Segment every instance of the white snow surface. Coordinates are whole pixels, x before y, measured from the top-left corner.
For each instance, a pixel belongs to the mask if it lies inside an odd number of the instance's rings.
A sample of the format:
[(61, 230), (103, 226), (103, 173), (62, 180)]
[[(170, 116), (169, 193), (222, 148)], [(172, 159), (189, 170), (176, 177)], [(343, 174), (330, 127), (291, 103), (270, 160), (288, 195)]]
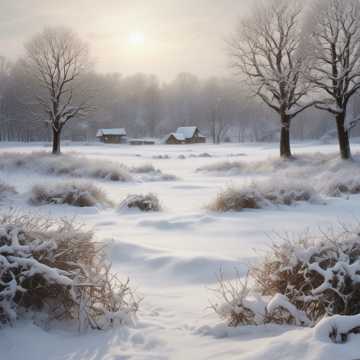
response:
[[(253, 181), (273, 180), (274, 171), (252, 172), (215, 173), (195, 169), (228, 161), (240, 160), (249, 164), (257, 161), (270, 162), (269, 157), (278, 157), (277, 144), (240, 144), (212, 145), (208, 144), (173, 146), (162, 145), (142, 146), (67, 143), (62, 152), (82, 156), (92, 160), (118, 162), (130, 168), (151, 164), (162, 172), (177, 175), (178, 181), (138, 182), (114, 182), (98, 179), (88, 180), (101, 187), (115, 204), (119, 204), (128, 194), (157, 193), (163, 210), (158, 213), (141, 213), (137, 211), (119, 212), (115, 208), (77, 208), (66, 205), (31, 206), (27, 200), (32, 186), (65, 180), (59, 175), (45, 175), (29, 169), (13, 171), (5, 168), (0, 171), (0, 181), (14, 186), (18, 192), (0, 204), (0, 212), (5, 213), (11, 208), (21, 212), (53, 217), (70, 217), (94, 229), (97, 238), (108, 243), (113, 267), (123, 278), (130, 276), (132, 284), (144, 298), (138, 315), (139, 319), (135, 328), (124, 327), (103, 332), (93, 330), (83, 335), (58, 326), (51, 329), (44, 329), (29, 320), (19, 320), (14, 327), (0, 329), (0, 360), (55, 360), (192, 359), (269, 359), (318, 359), (331, 360), (360, 358), (360, 335), (350, 335), (347, 344), (333, 344), (323, 334), (323, 328), (327, 329), (328, 325), (316, 329), (273, 325), (228, 328), (208, 306), (214, 295), (212, 291), (220, 268), (229, 279), (237, 275), (234, 268), (242, 275), (246, 274), (248, 265), (254, 262), (271, 240), (268, 235), (274, 232), (300, 233), (308, 228), (316, 232), (343, 222), (352, 224), (360, 212), (360, 195), (349, 194), (346, 198), (325, 196), (325, 204), (300, 203), (296, 206), (278, 206), (256, 210), (248, 210), (238, 213), (216, 213), (208, 211), (207, 206), (216, 196), (218, 192), (230, 186), (250, 185)], [(297, 169), (283, 170), (281, 173), (310, 185), (314, 179), (330, 179), (332, 172), (323, 173), (323, 167), (307, 166), (306, 175)], [(297, 155), (320, 153), (337, 154), (337, 145), (322, 145), (318, 143), (300, 143), (293, 146)], [(0, 153), (16, 152), (27, 153), (44, 150), (44, 144), (0, 143)], [(353, 152), (360, 152), (360, 145), (353, 144)], [(354, 168), (349, 165), (349, 177)], [(211, 156), (198, 156), (205, 153)]]
[(97, 132), (96, 136), (99, 137), (103, 136), (104, 135), (115, 135), (126, 136), (127, 134), (125, 129), (123, 128), (112, 128), (108, 129), (99, 129)]

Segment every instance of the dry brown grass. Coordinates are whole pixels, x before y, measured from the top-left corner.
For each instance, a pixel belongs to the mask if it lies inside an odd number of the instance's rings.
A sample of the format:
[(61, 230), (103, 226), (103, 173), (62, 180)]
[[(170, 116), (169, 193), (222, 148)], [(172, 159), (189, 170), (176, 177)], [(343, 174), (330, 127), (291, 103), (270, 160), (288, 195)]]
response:
[(272, 205), (285, 205), (289, 206), (298, 202), (312, 202), (318, 201), (317, 197), (313, 188), (297, 183), (280, 183), (275, 185), (268, 183), (253, 183), (252, 185), (241, 188), (230, 187), (219, 193), (216, 199), (209, 207), (210, 210), (222, 212), (233, 211), (240, 211), (244, 209), (257, 209), (266, 207)]
[(99, 205), (109, 206), (113, 204), (111, 202), (101, 189), (90, 183), (72, 183), (74, 182), (67, 183), (63, 183), (51, 185), (37, 185), (32, 188), (30, 202), (35, 205), (52, 204), (66, 204), (81, 207), (87, 207)]
[(64, 221), (53, 221), (24, 216), (19, 217), (13, 214), (0, 218), (0, 256), (2, 260), (0, 264), (0, 322), (5, 323), (13, 323), (22, 311), (40, 311), (48, 315), (48, 322), (55, 319), (62, 320), (74, 320), (78, 322), (80, 330), (89, 327), (99, 329), (107, 328), (118, 323), (122, 324), (130, 321), (138, 309), (138, 304), (131, 291), (128, 281), (124, 283), (119, 281), (111, 271), (111, 266), (105, 257), (104, 244), (94, 241), (92, 231), (87, 231), (71, 222)]
[[(249, 325), (269, 323), (300, 325), (304, 326), (315, 325), (326, 316), (340, 315), (353, 316), (360, 314), (360, 238), (358, 232), (344, 227), (342, 231), (328, 231), (319, 236), (314, 237), (307, 233), (298, 239), (283, 238), (279, 241), (273, 243), (266, 255), (254, 266), (250, 268), (248, 280), (244, 281), (238, 279), (227, 281), (220, 277), (217, 292), (223, 303), (213, 307), (217, 314), (231, 326)], [(358, 326), (354, 327), (351, 331), (358, 331)]]

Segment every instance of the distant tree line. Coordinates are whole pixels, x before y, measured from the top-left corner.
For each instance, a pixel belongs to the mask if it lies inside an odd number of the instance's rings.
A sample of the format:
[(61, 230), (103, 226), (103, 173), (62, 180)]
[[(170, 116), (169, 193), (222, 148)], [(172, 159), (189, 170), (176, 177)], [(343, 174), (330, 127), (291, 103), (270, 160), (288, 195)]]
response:
[(251, 15), (240, 22), (238, 30), (229, 41), (229, 53), (234, 74), (226, 78), (214, 77), (203, 80), (190, 73), (181, 73), (172, 81), (162, 82), (154, 75), (141, 73), (127, 76), (116, 73), (97, 73), (90, 59), (88, 45), (68, 28), (48, 28), (31, 38), (25, 45), (25, 56), (14, 63), (0, 56), (0, 141), (53, 141), (53, 153), (60, 153), (60, 138), (78, 141), (93, 141), (98, 128), (125, 127), (130, 137), (161, 137), (181, 126), (196, 125), (214, 143), (229, 141), (235, 142), (270, 141), (280, 138), (280, 156), (291, 157), (290, 136), (294, 139), (318, 139), (325, 135), (337, 133), (342, 157), (351, 157), (349, 136), (360, 134), (357, 124), (359, 111), (358, 90), (360, 82), (360, 13), (358, 0), (318, 0), (308, 13), (297, 1), (268, 0), (260, 7), (255, 5)]

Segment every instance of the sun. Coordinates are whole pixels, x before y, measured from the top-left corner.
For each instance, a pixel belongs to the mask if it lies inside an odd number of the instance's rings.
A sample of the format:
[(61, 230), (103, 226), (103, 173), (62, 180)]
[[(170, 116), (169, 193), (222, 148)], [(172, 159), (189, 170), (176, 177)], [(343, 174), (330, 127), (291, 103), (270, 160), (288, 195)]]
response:
[(145, 41), (145, 36), (143, 32), (137, 31), (129, 34), (128, 39), (128, 43), (133, 46), (140, 46), (144, 45)]

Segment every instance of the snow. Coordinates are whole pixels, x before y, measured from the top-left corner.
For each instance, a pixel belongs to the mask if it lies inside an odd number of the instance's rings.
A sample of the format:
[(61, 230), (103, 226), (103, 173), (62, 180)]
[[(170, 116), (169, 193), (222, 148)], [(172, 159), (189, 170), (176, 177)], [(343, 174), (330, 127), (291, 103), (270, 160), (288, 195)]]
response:
[(126, 136), (127, 134), (125, 129), (123, 128), (111, 128), (109, 129), (99, 129), (97, 132), (96, 137), (99, 137), (109, 135), (115, 135)]
[[(350, 194), (346, 197), (329, 197), (324, 190), (322, 196), (327, 204), (321, 206), (308, 203), (287, 207), (271, 207), (234, 213), (213, 213), (206, 206), (217, 197), (218, 192), (232, 185), (238, 187), (261, 181), (275, 181), (274, 172), (317, 188), (325, 178), (330, 182), (332, 176), (358, 175), (354, 164), (343, 168), (336, 158), (337, 144), (299, 143), (294, 146), (294, 153), (304, 158), (304, 167), (286, 168), (282, 162), (268, 161), (279, 153), (277, 144), (235, 144), (217, 145), (205, 144), (176, 146), (168, 145), (138, 146), (70, 143), (63, 147), (64, 154), (79, 156), (100, 167), (105, 161), (127, 166), (133, 176), (137, 176), (135, 169), (153, 168), (176, 176), (178, 181), (143, 181), (113, 182), (85, 174), (84, 178), (102, 188), (114, 204), (114, 208), (78, 208), (65, 205), (46, 205), (36, 208), (27, 202), (33, 185), (59, 182), (68, 179), (67, 175), (33, 171), (26, 165), (24, 169), (0, 168), (0, 180), (15, 187), (18, 193), (11, 195), (1, 203), (0, 214), (12, 208), (21, 213), (33, 213), (44, 216), (73, 218), (93, 229), (100, 240), (106, 241), (113, 266), (122, 278), (129, 277), (138, 294), (143, 297), (136, 326), (119, 328), (103, 332), (93, 331), (81, 335), (62, 328), (44, 329), (28, 320), (21, 320), (12, 327), (0, 330), (1, 359), (14, 360), (28, 359), (32, 360), (139, 359), (269, 359), (318, 359), (331, 360), (360, 358), (359, 335), (350, 335), (347, 344), (334, 344), (328, 339), (316, 335), (318, 329), (275, 325), (248, 326), (237, 328), (228, 328), (209, 307), (220, 267), (227, 278), (234, 278), (234, 267), (244, 277), (247, 272), (247, 266), (256, 261), (259, 254), (271, 241), (268, 235), (274, 231), (298, 234), (309, 228), (315, 232), (336, 225), (339, 221), (352, 223), (360, 209), (360, 195)], [(162, 211), (149, 213), (135, 212), (117, 212), (117, 206), (130, 194), (142, 194), (155, 193), (161, 201)], [(44, 143), (28, 145), (16, 143), (0, 143), (0, 154), (9, 153), (29, 154), (35, 151), (44, 151)], [(237, 161), (241, 156), (241, 163), (247, 165), (246, 171), (195, 171), (199, 168), (215, 166), (220, 163)], [(254, 163), (261, 164), (262, 171), (248, 171)], [(360, 151), (360, 145), (354, 144), (353, 153)], [(318, 160), (311, 164), (315, 153), (325, 154), (315, 156)]]
[(185, 139), (189, 139), (193, 137), (195, 132), (197, 129), (198, 128), (194, 126), (191, 126), (187, 127), (180, 127), (176, 130), (176, 134), (178, 135), (182, 135), (184, 138)]

